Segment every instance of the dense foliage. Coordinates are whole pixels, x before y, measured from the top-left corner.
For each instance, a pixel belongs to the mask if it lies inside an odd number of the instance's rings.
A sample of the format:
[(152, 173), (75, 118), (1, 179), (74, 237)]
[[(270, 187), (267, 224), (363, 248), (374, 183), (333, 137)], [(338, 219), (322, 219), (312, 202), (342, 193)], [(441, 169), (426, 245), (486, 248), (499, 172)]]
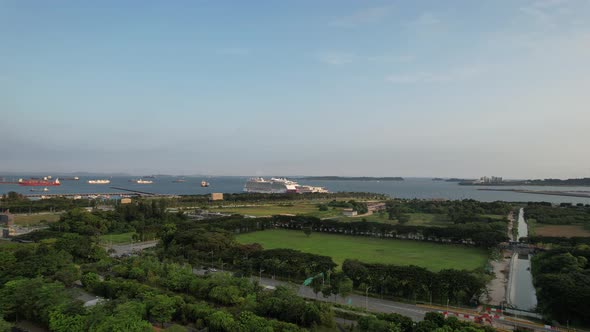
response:
[(475, 305), (484, 290), (487, 280), (480, 274), (467, 271), (450, 269), (433, 272), (419, 266), (403, 266), (363, 263), (356, 260), (345, 260), (342, 267), (344, 274), (352, 280), (355, 287), (364, 291), (368, 287), (371, 293), (399, 297), (428, 302), (433, 301), (441, 303), (451, 302), (451, 303)]
[(538, 308), (548, 319), (555, 319), (561, 322), (579, 323), (586, 324), (590, 323), (590, 279), (590, 246), (582, 244), (575, 247), (556, 249), (537, 254), (532, 259), (532, 272), (535, 286), (537, 290)]
[(186, 219), (182, 214), (165, 212), (169, 202), (165, 200), (152, 200), (150, 201), (139, 201), (133, 204), (118, 205), (113, 211), (105, 211), (95, 210), (90, 212), (80, 209), (72, 209), (63, 214), (58, 222), (52, 223), (50, 229), (54, 231), (63, 232), (71, 232), (89, 236), (111, 233), (136, 232), (139, 240), (154, 239), (161, 230), (163, 224), (179, 222)]
[[(309, 193), (299, 194), (295, 193), (279, 194), (249, 193), (223, 193), (223, 199), (224, 203), (228, 203), (263, 202), (300, 201), (311, 200), (331, 200), (339, 198), (353, 198), (359, 200), (384, 200), (388, 198), (388, 195), (374, 193), (362, 192), (339, 192), (335, 193)], [(183, 205), (190, 203), (197, 205), (208, 205), (211, 197), (210, 195), (183, 195), (170, 201), (172, 206)]]
[(34, 213), (46, 211), (62, 211), (71, 209), (77, 207), (89, 207), (95, 205), (95, 201), (86, 199), (75, 200), (62, 197), (56, 197), (47, 199), (32, 201), (25, 196), (14, 192), (10, 192), (6, 194), (3, 194), (0, 200), (0, 211), (8, 210), (12, 213)]
[(407, 317), (395, 314), (379, 314), (373, 317), (372, 315), (361, 317), (358, 322), (360, 331), (375, 332), (465, 332), (492, 332), (496, 329), (486, 326), (479, 326), (469, 322), (461, 321), (455, 317), (444, 318), (443, 314), (431, 312), (426, 314), (424, 320), (414, 325), (407, 321)]
[(458, 224), (462, 223), (481, 222), (495, 222), (499, 219), (493, 219), (484, 215), (499, 215), (506, 216), (513, 207), (508, 203), (499, 201), (491, 202), (481, 202), (469, 199), (461, 200), (424, 200), (414, 199), (410, 200), (404, 199), (392, 200), (387, 202), (387, 210), (391, 219), (396, 219), (397, 216), (409, 213), (427, 213), (447, 216), (450, 222)]
[(590, 206), (580, 205), (573, 205), (565, 204), (558, 207), (542, 204), (529, 203), (525, 210), (525, 217), (528, 219), (534, 219), (537, 223), (544, 224), (564, 225), (579, 224), (590, 227)]

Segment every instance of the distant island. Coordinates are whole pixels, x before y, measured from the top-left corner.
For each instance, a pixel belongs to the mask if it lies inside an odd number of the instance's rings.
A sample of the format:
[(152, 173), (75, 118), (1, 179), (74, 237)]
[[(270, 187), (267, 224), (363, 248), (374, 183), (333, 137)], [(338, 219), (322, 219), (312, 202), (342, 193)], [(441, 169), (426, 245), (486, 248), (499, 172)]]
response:
[(590, 186), (590, 178), (562, 179), (542, 179), (520, 180), (503, 180), (499, 177), (500, 181), (484, 181), (480, 180), (472, 181), (462, 181), (458, 183), (461, 185), (489, 186)]
[(304, 180), (316, 180), (337, 181), (404, 181), (404, 178), (400, 177), (352, 177), (330, 176), (311, 176), (309, 177), (303, 177), (299, 179)]
[(464, 182), (475, 181), (475, 179), (471, 179), (455, 178), (450, 178), (445, 180), (447, 182)]

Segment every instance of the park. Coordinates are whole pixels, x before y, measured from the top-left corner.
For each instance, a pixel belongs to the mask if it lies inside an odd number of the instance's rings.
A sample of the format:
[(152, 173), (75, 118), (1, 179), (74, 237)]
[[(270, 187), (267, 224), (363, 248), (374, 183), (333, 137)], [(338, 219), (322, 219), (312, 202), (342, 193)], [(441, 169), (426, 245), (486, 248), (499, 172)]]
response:
[(357, 259), (363, 262), (399, 265), (414, 265), (423, 267), (433, 271), (438, 271), (449, 268), (471, 270), (484, 267), (487, 260), (487, 252), (483, 249), (459, 245), (443, 244), (406, 240), (384, 239), (356, 236), (319, 233), (313, 233), (308, 236), (302, 231), (277, 229), (241, 234), (236, 237), (239, 242), (245, 244), (258, 243), (266, 249), (285, 248), (298, 250), (309, 253), (330, 256), (339, 267), (345, 259)]

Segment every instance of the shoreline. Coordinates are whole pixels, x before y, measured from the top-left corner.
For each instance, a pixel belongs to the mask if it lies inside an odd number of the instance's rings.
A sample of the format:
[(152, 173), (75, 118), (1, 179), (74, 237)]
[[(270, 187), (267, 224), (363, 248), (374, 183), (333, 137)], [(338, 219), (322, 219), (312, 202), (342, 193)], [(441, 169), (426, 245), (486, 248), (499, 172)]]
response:
[(544, 191), (542, 190), (538, 191), (534, 190), (516, 189), (505, 189), (485, 188), (481, 188), (477, 190), (484, 191), (497, 191), (501, 192), (503, 191), (508, 192), (512, 192), (528, 194), (536, 194), (543, 195), (562, 196), (571, 197), (586, 198), (590, 198), (590, 189), (587, 193), (585, 192), (581, 192), (575, 193), (577, 192), (555, 191)]

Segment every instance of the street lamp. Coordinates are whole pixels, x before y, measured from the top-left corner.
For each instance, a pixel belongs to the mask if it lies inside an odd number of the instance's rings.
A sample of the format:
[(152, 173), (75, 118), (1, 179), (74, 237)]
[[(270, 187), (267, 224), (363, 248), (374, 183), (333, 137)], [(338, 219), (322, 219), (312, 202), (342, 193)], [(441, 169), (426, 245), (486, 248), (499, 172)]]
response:
[(368, 312), (368, 291), (370, 288), (367, 284), (366, 289), (366, 298), (365, 296), (366, 302), (366, 309)]

